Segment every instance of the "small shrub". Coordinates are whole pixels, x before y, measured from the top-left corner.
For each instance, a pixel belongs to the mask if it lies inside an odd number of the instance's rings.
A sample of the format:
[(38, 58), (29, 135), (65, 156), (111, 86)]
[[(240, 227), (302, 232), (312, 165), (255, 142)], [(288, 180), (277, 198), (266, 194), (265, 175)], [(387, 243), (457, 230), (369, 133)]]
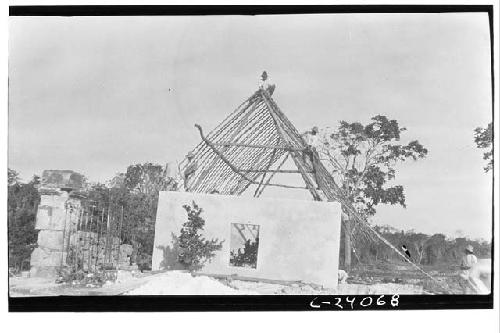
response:
[(201, 216), (203, 209), (200, 207), (193, 201), (192, 206), (186, 205), (183, 206), (187, 213), (188, 219), (182, 226), (179, 236), (173, 236), (173, 247), (178, 249), (177, 261), (184, 267), (192, 272), (200, 269), (204, 266), (204, 264), (215, 256), (215, 252), (221, 249), (224, 241), (220, 241), (217, 239), (206, 240), (199, 232), (204, 230), (205, 221)]
[(243, 250), (240, 248), (235, 251), (231, 251), (230, 256), (230, 263), (235, 266), (247, 267), (256, 268), (257, 264), (257, 258), (259, 242), (258, 236), (253, 242), (250, 240), (246, 240)]

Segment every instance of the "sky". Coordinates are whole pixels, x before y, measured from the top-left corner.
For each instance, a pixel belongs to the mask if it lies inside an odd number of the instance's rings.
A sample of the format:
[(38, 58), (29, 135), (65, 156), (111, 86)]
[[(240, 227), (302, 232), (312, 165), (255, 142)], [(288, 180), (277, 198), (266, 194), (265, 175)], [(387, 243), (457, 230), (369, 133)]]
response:
[[(374, 115), (385, 115), (407, 128), (402, 137), (402, 143), (417, 139), (430, 151), (426, 159), (399, 165), (395, 182), (405, 187), (407, 208), (392, 206), (380, 206), (373, 223), (430, 233), (442, 232), (451, 237), (462, 236), (491, 239), (491, 173), (484, 173), (483, 151), (476, 148), (473, 139), (473, 129), (491, 122), (491, 81), (488, 19), (486, 13), (444, 13), (440, 14), (360, 14), (259, 16), (151, 17), (9, 17), (9, 126), (8, 165), (27, 180), (46, 169), (71, 169), (85, 175), (92, 181), (106, 181), (132, 164), (147, 162), (164, 164), (178, 161), (201, 140), (193, 124), (198, 123), (207, 131), (215, 126), (257, 89), (260, 73), (265, 69), (277, 86), (273, 98), (300, 132), (315, 126), (335, 128), (340, 120), (367, 123)], [(296, 196), (292, 190), (283, 195), (269, 191), (268, 195)]]

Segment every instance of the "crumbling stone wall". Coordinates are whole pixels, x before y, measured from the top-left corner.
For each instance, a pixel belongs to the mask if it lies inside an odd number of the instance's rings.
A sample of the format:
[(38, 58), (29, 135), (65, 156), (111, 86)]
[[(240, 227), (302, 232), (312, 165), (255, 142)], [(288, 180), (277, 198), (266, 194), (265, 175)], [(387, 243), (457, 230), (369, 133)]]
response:
[[(119, 237), (106, 238), (106, 235), (100, 235), (94, 232), (77, 231), (71, 235), (69, 241), (70, 245), (67, 256), (68, 256), (66, 263), (74, 265), (76, 260), (79, 269), (83, 269), (83, 271), (92, 271), (99, 267), (107, 267), (115, 269), (137, 269), (137, 266), (133, 265), (131, 260), (133, 251), (132, 245), (126, 244), (122, 244)], [(105, 248), (108, 244), (108, 249)]]
[(66, 240), (65, 233), (69, 230), (76, 227), (79, 212), (81, 208), (81, 202), (79, 198), (71, 196), (70, 192), (57, 189), (40, 188), (41, 200), (38, 208), (35, 227), (39, 231), (38, 235), (37, 246), (32, 253), (31, 258), (31, 276), (51, 276), (56, 275), (59, 267), (66, 262)]
[(133, 270), (138, 268), (132, 261), (133, 245), (121, 244), (120, 238), (108, 236), (106, 234), (79, 230), (78, 223), (81, 219), (84, 212), (83, 202), (86, 194), (80, 191), (83, 187), (83, 176), (70, 170), (47, 170), (43, 172), (39, 191), (41, 198), (36, 217), (35, 229), (39, 230), (37, 242), (37, 246), (31, 254), (31, 265), (30, 276), (47, 277), (56, 277), (62, 268), (73, 267), (87, 271), (91, 271), (108, 265), (114, 268)]

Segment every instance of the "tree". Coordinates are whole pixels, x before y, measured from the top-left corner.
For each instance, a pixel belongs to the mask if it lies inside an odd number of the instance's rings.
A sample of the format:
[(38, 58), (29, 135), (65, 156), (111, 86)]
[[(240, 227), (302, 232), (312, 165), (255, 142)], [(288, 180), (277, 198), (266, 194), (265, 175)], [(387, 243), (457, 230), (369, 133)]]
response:
[[(418, 232), (411, 230), (405, 231), (396, 229), (391, 227), (374, 225), (374, 229), (393, 244), (400, 246), (406, 245), (410, 252), (412, 261), (418, 264), (435, 266), (439, 267), (442, 265), (458, 265), (464, 254), (464, 250), (467, 245), (472, 245), (474, 248), (474, 252), (478, 258), (491, 258), (491, 243), (483, 240), (473, 240), (463, 237), (452, 239), (448, 239), (445, 235), (437, 233), (432, 235)], [(381, 261), (387, 261), (397, 263), (402, 261), (401, 257), (381, 242), (360, 242), (357, 247), (356, 251), (365, 264), (377, 264)]]
[(107, 182), (108, 187), (111, 188), (124, 188), (125, 186), (125, 173), (117, 173), (111, 180)]
[(134, 246), (135, 259), (138, 265), (142, 267), (146, 267), (151, 265), (151, 258), (153, 250), (154, 238), (154, 227), (156, 216), (158, 201), (159, 191), (170, 190), (175, 189), (175, 183), (172, 178), (168, 177), (166, 167), (157, 164), (149, 163), (129, 165), (126, 173), (118, 173), (106, 184), (92, 184), (87, 188), (88, 196), (88, 200), (93, 202), (99, 207), (123, 207), (123, 219), (121, 233), (122, 242)]
[(485, 172), (490, 171), (493, 167), (493, 125), (491, 121), (486, 128), (477, 127), (474, 131), (474, 140), (476, 144), (477, 148), (484, 149), (489, 149), (483, 155), (483, 159), (489, 163), (484, 168)]
[(172, 189), (175, 187), (175, 181), (167, 175), (168, 168), (157, 164), (149, 163), (142, 164), (138, 164), (129, 166), (124, 178), (124, 185), (129, 191), (133, 192), (142, 193), (147, 195), (156, 194), (160, 191)]
[[(129, 235), (130, 242), (135, 246), (138, 256), (138, 261), (151, 263), (151, 256), (153, 251), (154, 237), (154, 227), (158, 202), (159, 191), (174, 190), (178, 187), (173, 178), (168, 176), (168, 166), (164, 166), (147, 162), (149, 163), (130, 165), (127, 169), (126, 175), (119, 175), (115, 177), (113, 182), (114, 186), (120, 186), (125, 187), (129, 194), (126, 198), (126, 207), (124, 215), (126, 222), (125, 230), (128, 231), (125, 235)], [(123, 181), (118, 180), (123, 177)]]
[(368, 216), (375, 215), (375, 207), (379, 204), (398, 204), (405, 207), (405, 197), (403, 187), (399, 185), (387, 186), (387, 182), (395, 178), (396, 172), (395, 166), (399, 163), (411, 159), (415, 161), (425, 157), (429, 151), (416, 140), (411, 141), (405, 145), (399, 144), (401, 133), (407, 129), (399, 127), (397, 120), (390, 120), (385, 116), (378, 115), (372, 118), (372, 122), (366, 125), (341, 121), (337, 130), (324, 129), (321, 134), (321, 144), (318, 148), (318, 152), (344, 191), (347, 196), (360, 212)]
[(433, 265), (439, 262), (442, 262), (446, 248), (446, 239), (445, 235), (441, 234), (435, 234), (430, 237), (428, 241), (425, 249), (426, 255), (426, 265)]
[[(416, 140), (411, 141), (406, 144), (400, 144), (400, 135), (407, 129), (399, 126), (397, 120), (391, 120), (382, 115), (377, 115), (366, 125), (356, 122), (350, 123), (342, 120), (336, 129), (327, 128), (320, 131), (320, 143), (317, 149), (320, 158), (325, 164), (344, 192), (359, 213), (367, 217), (372, 216), (376, 213), (375, 207), (380, 204), (400, 205), (406, 207), (405, 196), (403, 186), (399, 185), (388, 186), (388, 182), (394, 179), (396, 175), (396, 165), (407, 160), (416, 160), (426, 157), (428, 150)], [(347, 261), (346, 266), (351, 265)]]
[(257, 261), (259, 241), (259, 237), (256, 237), (254, 241), (247, 239), (244, 244), (243, 251), (240, 247), (236, 250), (231, 250), (230, 255), (230, 263), (235, 266), (241, 266), (255, 268), (257, 267)]
[(412, 255), (412, 260), (417, 264), (421, 264), (425, 251), (427, 242), (429, 241), (429, 236), (422, 233), (410, 232), (405, 234), (406, 237), (401, 242), (406, 245)]
[(13, 170), (9, 169), (8, 198), (8, 222), (9, 266), (19, 270), (27, 268), (25, 263), (29, 261), (32, 250), (36, 245), (38, 232), (35, 229), (36, 215), (40, 197), (36, 187), (39, 182), (39, 177), (35, 175), (29, 183), (25, 184), (18, 182), (17, 173)]
[(121, 223), (121, 231), (120, 235), (122, 243), (133, 245), (135, 250), (137, 263), (144, 267), (150, 265), (154, 241), (154, 224), (158, 200), (158, 193), (147, 194), (136, 192), (130, 192), (126, 187), (107, 187), (106, 185), (97, 183), (90, 186), (87, 191), (87, 201), (96, 207), (90, 210), (94, 213), (94, 220), (99, 220), (102, 209), (106, 210), (110, 206), (115, 215), (119, 214), (121, 220), (121, 207), (123, 207), (123, 219)]
[(18, 172), (15, 171), (15, 170), (8, 168), (8, 186), (11, 186), (15, 184), (19, 181)]
[(200, 216), (203, 211), (193, 200), (192, 206), (186, 205), (182, 206), (187, 211), (188, 219), (182, 226), (179, 237), (174, 235), (173, 243), (173, 247), (178, 249), (178, 262), (185, 266), (188, 270), (197, 270), (203, 267), (206, 262), (215, 256), (215, 252), (221, 249), (224, 241), (219, 241), (216, 239), (207, 240), (199, 233), (204, 230), (205, 220)]

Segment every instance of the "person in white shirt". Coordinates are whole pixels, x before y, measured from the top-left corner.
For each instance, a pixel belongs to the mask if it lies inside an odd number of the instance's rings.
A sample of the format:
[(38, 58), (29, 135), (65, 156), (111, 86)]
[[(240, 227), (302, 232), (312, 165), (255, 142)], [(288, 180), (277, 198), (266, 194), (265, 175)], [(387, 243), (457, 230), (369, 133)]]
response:
[(175, 177), (175, 181), (177, 184), (177, 191), (184, 192), (188, 191), (188, 182), (193, 175), (196, 171), (198, 167), (196, 160), (194, 160), (195, 156), (191, 151), (186, 156), (187, 164), (183, 171), (181, 165), (178, 165), (177, 170)]
[(186, 157), (188, 162), (188, 163), (184, 171), (184, 187), (187, 192), (188, 188), (188, 182), (192, 176), (193, 176), (196, 171), (198, 167), (196, 160), (194, 160), (195, 155), (191, 152), (189, 152)]
[(474, 248), (470, 245), (468, 245), (465, 250), (465, 255), (462, 259), (460, 266), (461, 271), (460, 277), (466, 281), (469, 285), (473, 292), (479, 294), (483, 294), (488, 293), (488, 289), (480, 279), (481, 270), (478, 266), (478, 261), (477, 257), (473, 254)]
[(461, 265), (460, 264), (461, 269), (468, 273), (470, 273), (471, 268), (477, 263), (477, 258), (473, 253), (473, 247), (470, 245), (468, 245), (465, 250), (465, 256), (462, 258)]
[(303, 134), (303, 136), (307, 144), (312, 147), (315, 148), (319, 145), (319, 131), (318, 127), (314, 126), (311, 130), (307, 131)]
[(304, 157), (306, 157), (310, 160), (312, 167), (312, 173), (319, 190), (318, 180), (316, 176), (316, 163), (318, 162), (319, 158), (316, 148), (320, 145), (319, 130), (315, 125), (312, 129), (302, 134), (302, 138), (303, 137), (307, 146), (304, 152)]

